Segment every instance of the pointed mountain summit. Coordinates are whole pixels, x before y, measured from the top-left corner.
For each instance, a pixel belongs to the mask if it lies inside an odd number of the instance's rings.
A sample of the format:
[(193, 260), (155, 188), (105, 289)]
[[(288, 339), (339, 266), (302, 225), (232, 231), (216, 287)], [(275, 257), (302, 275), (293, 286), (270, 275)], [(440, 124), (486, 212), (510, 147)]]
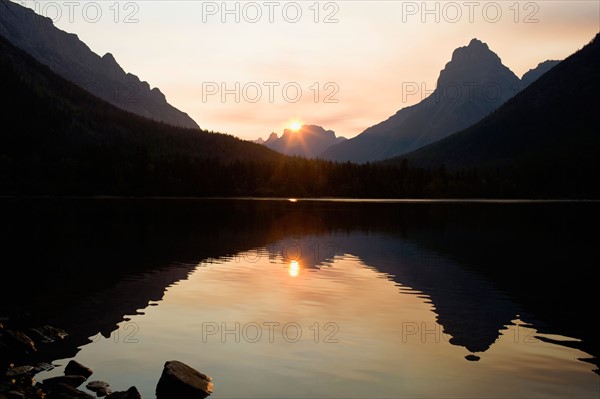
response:
[(269, 145), (273, 145), (273, 143), (276, 143), (279, 139), (279, 138), (277, 134), (278, 133), (272, 132), (267, 139), (267, 140), (263, 142), (263, 144), (269, 146)]
[(581, 197), (594, 189), (600, 170), (600, 136), (597, 128), (600, 123), (600, 101), (598, 95), (600, 88), (600, 33), (590, 43), (545, 73), (534, 83), (503, 105), (495, 112), (474, 125), (445, 139), (403, 156), (413, 165), (432, 167), (443, 165), (448, 169), (475, 168), (482, 170), (508, 170), (515, 175), (510, 179), (510, 186), (520, 184), (527, 187), (537, 186), (538, 191), (551, 193), (555, 190), (568, 188), (571, 195), (580, 192)]
[(287, 155), (295, 155), (310, 158), (316, 157), (331, 146), (346, 141), (345, 137), (336, 137), (335, 132), (327, 130), (320, 126), (314, 125), (303, 125), (297, 132), (286, 128), (280, 138), (276, 133), (271, 133), (268, 139), (262, 143), (266, 146), (271, 149)]
[(338, 161), (351, 161), (361, 163), (380, 160), (403, 154), (444, 138), (475, 123), (496, 109), (519, 91), (520, 80), (510, 69), (503, 65), (498, 55), (489, 49), (488, 45), (477, 39), (473, 39), (468, 45), (454, 50), (451, 60), (440, 73), (434, 93), (417, 104), (402, 109), (387, 120), (369, 128), (356, 137), (330, 148), (321, 154), (322, 158)]
[[(506, 82), (513, 84), (518, 82), (518, 78), (510, 69), (503, 65), (501, 60), (498, 55), (489, 49), (488, 45), (477, 39), (472, 39), (468, 46), (457, 48), (453, 53), (451, 60), (440, 73), (437, 84), (437, 92), (441, 89), (448, 90), (458, 85), (469, 84), (476, 88), (477, 84), (491, 86), (495, 84), (501, 85)], [(501, 92), (500, 95), (508, 96), (514, 95), (514, 88), (508, 92)], [(492, 93), (488, 93), (490, 98), (493, 98)], [(463, 90), (465, 94), (469, 94), (467, 90)], [(449, 96), (448, 92), (445, 96)]]
[(101, 57), (94, 52), (74, 34), (67, 33), (55, 27), (51, 19), (37, 14), (32, 10), (10, 1), (0, 0), (2, 9), (0, 16), (0, 35), (35, 58), (39, 62), (48, 66), (56, 73), (83, 88), (94, 95), (120, 108), (144, 117), (176, 126), (198, 129), (199, 127), (191, 117), (168, 103), (163, 93), (157, 88), (151, 89), (150, 85), (131, 73), (126, 73), (116, 60), (112, 54), (108, 53)]

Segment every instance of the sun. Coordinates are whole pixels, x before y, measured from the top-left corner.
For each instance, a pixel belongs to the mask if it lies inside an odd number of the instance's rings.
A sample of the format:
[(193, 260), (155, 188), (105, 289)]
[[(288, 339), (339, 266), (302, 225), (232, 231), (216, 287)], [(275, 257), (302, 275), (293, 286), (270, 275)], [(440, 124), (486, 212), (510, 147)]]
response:
[(290, 123), (290, 129), (295, 132), (299, 131), (302, 127), (301, 121), (295, 120)]

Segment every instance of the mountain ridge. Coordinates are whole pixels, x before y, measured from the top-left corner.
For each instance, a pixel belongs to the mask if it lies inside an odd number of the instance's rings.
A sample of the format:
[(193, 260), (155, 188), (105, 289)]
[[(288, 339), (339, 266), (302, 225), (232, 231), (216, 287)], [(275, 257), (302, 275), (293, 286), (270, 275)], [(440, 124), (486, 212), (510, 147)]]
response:
[(148, 82), (143, 81), (135, 75), (124, 70), (110, 52), (101, 56), (93, 52), (76, 34), (65, 32), (54, 26), (51, 19), (37, 14), (32, 10), (10, 1), (0, 1), (6, 10), (0, 19), (0, 34), (13, 44), (30, 54), (38, 61), (50, 67), (53, 71), (98, 97), (120, 108), (144, 117), (177, 126), (198, 129), (198, 124), (186, 113), (179, 110), (167, 102), (165, 95), (157, 88), (151, 88)]
[[(334, 161), (348, 161), (361, 163), (381, 160), (407, 153), (444, 138), (477, 122), (493, 111), (522, 89), (521, 81), (509, 68), (502, 64), (500, 57), (485, 43), (475, 38), (466, 46), (459, 47), (453, 51), (451, 59), (440, 72), (434, 92), (419, 103), (403, 108), (387, 119), (368, 128), (357, 136), (343, 143), (331, 147), (319, 156)], [(534, 70), (529, 71), (529, 77), (534, 77), (541, 64)], [(554, 65), (543, 64), (544, 73)]]
[(95, 96), (74, 83), (67, 80), (0, 35), (0, 86), (4, 88), (1, 94), (7, 105), (4, 123), (11, 128), (0, 130), (0, 186), (2, 194), (18, 195), (51, 194), (83, 195), (116, 194), (141, 195), (158, 192), (168, 195), (187, 193), (210, 193), (226, 183), (223, 178), (203, 174), (207, 164), (225, 168), (237, 162), (255, 162), (278, 163), (284, 156), (267, 148), (228, 135), (189, 128), (177, 127), (161, 122), (154, 121), (121, 109)]
[(546, 61), (539, 63), (536, 67), (529, 70), (521, 77), (521, 84), (522, 90), (538, 79), (544, 74), (561, 62), (558, 60), (546, 60)]
[(597, 154), (600, 147), (600, 136), (597, 132), (600, 116), (597, 111), (600, 107), (600, 100), (597, 94), (600, 90), (600, 32), (585, 46), (554, 67), (494, 112), (476, 124), (437, 142), (387, 162), (401, 162), (406, 159), (411, 165), (429, 168), (443, 166), (449, 170), (461, 170), (475, 168), (482, 171), (489, 170), (497, 174), (501, 171), (514, 174), (512, 184), (516, 184), (523, 179), (522, 175), (537, 176), (537, 184), (558, 185), (562, 183), (574, 192), (597, 180), (600, 173), (600, 159)]

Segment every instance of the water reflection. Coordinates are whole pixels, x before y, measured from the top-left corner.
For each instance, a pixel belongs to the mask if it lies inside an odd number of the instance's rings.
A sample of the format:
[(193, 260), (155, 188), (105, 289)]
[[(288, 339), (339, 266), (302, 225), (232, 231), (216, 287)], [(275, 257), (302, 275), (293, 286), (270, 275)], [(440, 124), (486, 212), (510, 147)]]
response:
[[(137, 378), (149, 398), (163, 360), (177, 357), (205, 367), (226, 386), (217, 396), (288, 396), (356, 397), (429, 395), (498, 396), (531, 395), (588, 396), (597, 380), (590, 366), (577, 360), (597, 356), (597, 339), (588, 327), (571, 323), (573, 309), (584, 313), (593, 308), (586, 272), (594, 256), (592, 239), (579, 231), (598, 220), (595, 209), (582, 204), (529, 206), (437, 204), (357, 204), (245, 201), (85, 202), (4, 204), (6, 259), (26, 264), (22, 271), (34, 279), (16, 274), (15, 283), (32, 292), (21, 305), (33, 310), (34, 316), (69, 330), (73, 337), (66, 345), (39, 354), (40, 359), (72, 358), (93, 365), (112, 382), (126, 384)], [(244, 334), (259, 325), (263, 337), (268, 337), (272, 326), (280, 341), (245, 343)], [(115, 346), (115, 334), (133, 326), (138, 329), (136, 345)], [(570, 271), (559, 276), (543, 275), (549, 283), (541, 284), (540, 265), (549, 266), (568, 263)], [(220, 328), (206, 343), (202, 340), (208, 322)], [(304, 332), (298, 341), (282, 332), (287, 327)], [(115, 359), (126, 359), (127, 371), (114, 366)], [(326, 337), (340, 340), (335, 346), (322, 345)], [(21, 257), (27, 248), (38, 248), (27, 258)], [(47, 266), (39, 268), (41, 253)], [(239, 342), (230, 343), (227, 338), (237, 336)], [(93, 335), (96, 342), (82, 346)]]
[[(338, 260), (353, 256), (366, 266), (373, 268), (398, 284), (402, 292), (416, 295), (432, 304), (432, 310), (437, 316), (436, 322), (444, 328), (438, 332), (449, 335), (449, 343), (464, 347), (470, 352), (482, 352), (487, 350), (522, 311), (506, 295), (499, 292), (492, 282), (444, 257), (433, 253), (412, 242), (400, 238), (382, 234), (366, 234), (361, 232), (314, 235), (286, 238), (270, 245), (270, 254), (272, 261), (278, 256), (286, 260), (290, 253), (299, 258), (306, 268), (318, 269), (331, 266)], [(292, 259), (289, 271), (291, 276), (298, 276), (298, 261)]]
[(289, 271), (289, 275), (292, 277), (297, 277), (299, 274), (300, 270), (300, 266), (298, 262), (299, 261), (293, 260), (290, 262)]

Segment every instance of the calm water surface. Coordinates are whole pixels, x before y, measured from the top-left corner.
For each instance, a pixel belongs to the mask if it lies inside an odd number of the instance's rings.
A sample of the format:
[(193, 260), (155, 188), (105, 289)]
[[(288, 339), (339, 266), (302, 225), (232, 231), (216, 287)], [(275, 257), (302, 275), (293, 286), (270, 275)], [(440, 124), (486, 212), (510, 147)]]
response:
[[(114, 390), (137, 386), (144, 398), (152, 398), (165, 360), (178, 359), (213, 377), (216, 398), (283, 397), (287, 398), (524, 397), (597, 398), (600, 393), (595, 335), (586, 324), (595, 308), (587, 274), (598, 257), (592, 241), (580, 229), (597, 221), (597, 204), (485, 203), (384, 204), (322, 202), (250, 201), (105, 201), (9, 203), (12, 248), (38, 243), (55, 273), (44, 272), (34, 283), (44, 295), (30, 304), (42, 315), (73, 333), (72, 344), (51, 355), (56, 365), (65, 365), (71, 357), (95, 369), (92, 379), (109, 381)], [(63, 374), (61, 366), (37, 379)], [(549, 272), (549, 267), (562, 267), (561, 276)]]

